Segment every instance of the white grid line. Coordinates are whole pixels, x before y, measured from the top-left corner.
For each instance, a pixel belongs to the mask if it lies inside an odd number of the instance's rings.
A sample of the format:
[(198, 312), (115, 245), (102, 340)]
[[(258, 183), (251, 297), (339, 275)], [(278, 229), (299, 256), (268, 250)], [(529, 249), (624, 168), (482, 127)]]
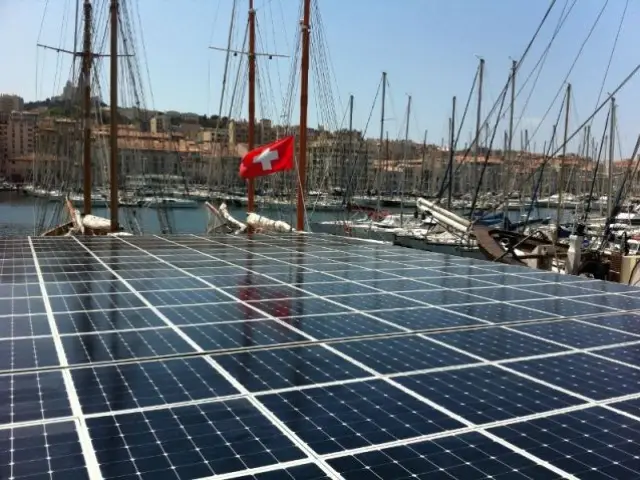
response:
[[(77, 434), (90, 480), (101, 480), (102, 476), (99, 465), (88, 429), (83, 414), (78, 395), (69, 370), (63, 370), (61, 373), (64, 383), (72, 414), (77, 420)], [(64, 366), (68, 365), (66, 354), (59, 335), (47, 293), (46, 287), (39, 264), (37, 255), (30, 236), (28, 240), (36, 270), (44, 302), (46, 313), (60, 365)]]
[[(321, 460), (311, 448), (282, 422), (259, 401), (254, 397), (250, 395), (247, 389), (213, 359), (207, 356), (205, 358), (209, 364), (239, 391), (246, 394), (250, 403), (268, 419), (279, 431), (296, 445), (309, 458), (314, 459), (329, 476), (333, 478), (342, 478), (337, 472), (325, 462)], [(198, 352), (204, 350), (187, 335), (183, 332), (155, 307), (151, 304), (125, 280), (114, 271), (111, 272), (128, 286), (132, 292), (137, 294), (142, 301), (150, 308), (169, 326)], [(184, 273), (187, 271), (180, 269), (145, 250), (130, 243), (121, 238), (118, 239), (128, 245), (138, 249), (146, 254), (163, 262), (175, 269)], [(76, 239), (97, 261), (106, 266), (96, 254)], [(215, 288), (220, 292), (232, 297), (231, 295), (216, 287)], [(194, 278), (198, 278), (194, 274)]]
[[(349, 280), (344, 278), (335, 276), (338, 281), (346, 282), (350, 281), (354, 283), (359, 284), (358, 282)], [(616, 346), (616, 344), (612, 344), (614, 345), (609, 345), (596, 347), (592, 347), (592, 349), (611, 348)], [(615, 312), (611, 312), (611, 313), (606, 315), (606, 316), (624, 313), (628, 313), (628, 311), (619, 311)], [(605, 404), (605, 402), (612, 402), (615, 400), (611, 399), (606, 399), (605, 401), (599, 402), (594, 402), (597, 404)], [(246, 472), (242, 471), (244, 472), (234, 472), (231, 474), (228, 474), (232, 476), (237, 476), (241, 474), (245, 474)], [(557, 410), (553, 411), (553, 414), (561, 413), (562, 408)], [(548, 294), (544, 294), (542, 295), (546, 295), (550, 298), (568, 298), (566, 297), (557, 297), (549, 296)], [(318, 257), (316, 258), (321, 258), (326, 261), (329, 262), (332, 260), (328, 258)], [(543, 412), (545, 413), (541, 415), (543, 416), (548, 416), (552, 413), (548, 412)], [(586, 408), (587, 408), (592, 405), (588, 404), (585, 404), (581, 407)], [(309, 270), (313, 269), (309, 266), (304, 265), (305, 269)], [(322, 272), (323, 274), (333, 276), (330, 272)], [(407, 441), (402, 440), (400, 444), (405, 444), (410, 443)], [(283, 247), (282, 248), (282, 250), (290, 252), (294, 252), (291, 250), (289, 250)], [(317, 385), (310, 385), (309, 388), (314, 388), (312, 387), (320, 386), (320, 384), (315, 384)], [(272, 469), (277, 469), (281, 468), (281, 465), (277, 465)], [(517, 421), (525, 417), (521, 417), (514, 419), (510, 420)], [(176, 243), (179, 246), (185, 248), (190, 248), (186, 246)], [(366, 447), (364, 451), (368, 451), (372, 449), (370, 447)], [(428, 307), (433, 305), (427, 304), (425, 302), (424, 307)], [(168, 262), (167, 263), (174, 268), (180, 270), (176, 267)], [(509, 359), (504, 362), (511, 361), (516, 361), (516, 359)], [(427, 279), (423, 279), (424, 283), (428, 283), (428, 277)], [(135, 246), (135, 248), (137, 248), (143, 251), (145, 251), (145, 250), (139, 247)], [(579, 351), (585, 350), (589, 350), (587, 349), (573, 349)], [(391, 322), (389, 323), (395, 326), (395, 327), (400, 328), (402, 327), (399, 327)], [(295, 266), (295, 264), (292, 264), (288, 262), (282, 262), (285, 263)], [(232, 246), (233, 248), (237, 248), (242, 251), (246, 251), (245, 250)], [(602, 295), (609, 293), (607, 292), (600, 292), (598, 293), (604, 294)], [(355, 381), (363, 381), (365, 380), (359, 379), (355, 379)], [(566, 317), (564, 318), (559, 318), (556, 320), (561, 320), (566, 319)], [(235, 267), (239, 267), (239, 265), (233, 264), (229, 262), (231, 264), (235, 266)], [(543, 355), (541, 356), (547, 357), (552, 355), (546, 354), (548, 355)], [(632, 395), (627, 397), (632, 398), (637, 398)], [(300, 464), (305, 464), (309, 462), (301, 461), (302, 463)], [(232, 245), (222, 244), (227, 247), (231, 246)], [(281, 248), (281, 247), (277, 246), (273, 246), (273, 248)], [(588, 325), (595, 326), (600, 326), (598, 325), (590, 324)], [(548, 341), (547, 339), (539, 339), (545, 341), (549, 342)], [(462, 289), (456, 289), (453, 291), (459, 291)], [(364, 313), (357, 310), (354, 310), (359, 313)], [(528, 335), (537, 338), (539, 338), (534, 335)], [(254, 273), (258, 273), (261, 275), (265, 275), (258, 272), (254, 272)], [(211, 257), (216, 259), (221, 260), (220, 259), (216, 257)], [(459, 311), (454, 313), (460, 315)], [(470, 353), (462, 351), (466, 354), (469, 355), (469, 354)], [(398, 376), (403, 374), (395, 374), (395, 376)], [(342, 454), (345, 452), (338, 452), (338, 454)], [(480, 320), (474, 317), (470, 317), (475, 319), (476, 320)], [(375, 316), (376, 320), (382, 321), (381, 319), (377, 319)], [(496, 327), (500, 327), (499, 323), (498, 325), (497, 323)], [(202, 252), (198, 252), (205, 255), (207, 255)], [(504, 272), (500, 272), (497, 274), (504, 274), (502, 273)], [(397, 276), (400, 278), (404, 278), (405, 277)], [(317, 340), (315, 341), (321, 342), (321, 340)], [(574, 408), (578, 409), (580, 408), (572, 407), (570, 408)], [(336, 250), (337, 253), (341, 250)], [(453, 275), (447, 275), (450, 276), (455, 276), (455, 274)], [(500, 303), (507, 303), (505, 302), (497, 302)], [(525, 332), (522, 332), (518, 331), (521, 334)], [(287, 282), (282, 282), (278, 281), (281, 283), (285, 283)], [(226, 476), (225, 476), (225, 478), (231, 478)], [(351, 252), (348, 254), (353, 255)], [(347, 383), (345, 382), (338, 382), (341, 383)], [(447, 347), (452, 348), (447, 345), (446, 344)], [(271, 467), (267, 467), (270, 469), (271, 471)], [(506, 276), (507, 274), (508, 273), (504, 273)], [(447, 289), (441, 289), (444, 290), (449, 290)], [(417, 308), (422, 308), (420, 307), (414, 307)], [(325, 298), (323, 297), (318, 297), (321, 298)], [(560, 352), (563, 353), (567, 353), (565, 352)], [(570, 353), (574, 353), (572, 352), (567, 352)], [(475, 268), (479, 268), (481, 267), (477, 267)], [(390, 275), (394, 275), (396, 274), (392, 274)], [(625, 332), (623, 333), (627, 333), (629, 332)], [(609, 359), (607, 358), (607, 360), (611, 360)], [(486, 363), (490, 363), (492, 362), (488, 362)], [(618, 401), (620, 400), (616, 400), (614, 401)], [(494, 273), (495, 275), (495, 272), (491, 272)], [(271, 317), (274, 318), (275, 320), (275, 317)], [(174, 243), (176, 242), (171, 242)], [(145, 252), (148, 253), (150, 252)], [(351, 264), (346, 264), (349, 265)], [(420, 280), (415, 280), (418, 281)], [(515, 287), (510, 287), (513, 288)], [(379, 290), (382, 291), (384, 290)], [(491, 302), (486, 302), (489, 303)], [(590, 315), (593, 316), (595, 315)], [(602, 315), (597, 315), (600, 316)], [(533, 322), (528, 322), (531, 323)], [(376, 377), (371, 377), (374, 378)], [(274, 392), (269, 392), (272, 393)], [(509, 422), (511, 421), (506, 421)]]

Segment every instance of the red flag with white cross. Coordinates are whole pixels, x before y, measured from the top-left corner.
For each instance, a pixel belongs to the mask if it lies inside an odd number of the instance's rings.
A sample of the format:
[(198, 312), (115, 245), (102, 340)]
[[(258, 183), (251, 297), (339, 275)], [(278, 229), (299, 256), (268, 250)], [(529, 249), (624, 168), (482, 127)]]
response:
[(242, 159), (239, 172), (240, 177), (247, 179), (268, 175), (281, 171), (289, 170), (293, 169), (294, 147), (294, 136), (289, 136), (276, 141), (251, 150)]

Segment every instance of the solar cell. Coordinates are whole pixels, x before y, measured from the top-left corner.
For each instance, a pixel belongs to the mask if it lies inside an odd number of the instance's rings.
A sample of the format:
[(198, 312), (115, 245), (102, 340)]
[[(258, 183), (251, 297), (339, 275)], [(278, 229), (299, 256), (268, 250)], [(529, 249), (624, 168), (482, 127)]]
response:
[(123, 360), (193, 352), (193, 348), (177, 333), (169, 328), (165, 327), (160, 329), (131, 331), (115, 331), (115, 332), (65, 336), (61, 338), (69, 364), (82, 364), (96, 362)]
[(36, 315), (5, 317), (0, 317), (0, 340), (20, 337), (24, 337), (50, 335), (50, 330), (47, 317), (43, 314), (36, 314)]
[(640, 422), (601, 408), (596, 407), (588, 409), (553, 416), (498, 428), (491, 430), (498, 436), (518, 446), (534, 453), (542, 459), (555, 465), (576, 478), (616, 478), (620, 479), (640, 477), (640, 445), (636, 442), (640, 431)]
[(137, 309), (123, 309), (99, 310), (68, 312), (58, 312), (53, 314), (57, 329), (60, 334), (84, 334), (120, 330), (134, 330), (139, 329), (165, 327), (166, 325), (158, 315), (148, 308), (141, 308)]
[(4, 339), (0, 340), (0, 371), (25, 369), (58, 365), (58, 360), (53, 341), (51, 337), (24, 337), (18, 338)]
[(531, 334), (576, 348), (585, 348), (602, 346), (635, 341), (640, 341), (640, 336), (636, 336), (619, 331), (590, 324), (579, 321), (563, 321), (561, 322), (547, 322), (515, 327), (513, 329)]
[(453, 437), (449, 437), (378, 450), (337, 458), (328, 462), (347, 480), (357, 480), (365, 478), (380, 479), (420, 478), (425, 479), (437, 478), (448, 479), (454, 478), (465, 479), (503, 478), (516, 479), (543, 479), (560, 478), (551, 471), (535, 462), (519, 455), (503, 445), (479, 433), (470, 433)]
[(605, 313), (615, 311), (610, 307), (602, 305), (596, 305), (580, 301), (581, 296), (573, 299), (559, 298), (521, 301), (513, 302), (513, 304), (521, 307), (525, 307), (555, 315), (565, 317), (585, 315), (591, 315), (599, 313)]
[[(577, 353), (568, 355), (530, 360), (510, 364), (508, 367), (588, 398), (600, 400), (631, 394), (640, 393), (640, 369), (611, 361), (607, 359), (584, 353)], [(606, 356), (608, 350), (598, 352)], [(609, 350), (609, 355), (616, 354)]]
[(524, 335), (514, 330), (501, 327), (488, 328), (433, 334), (432, 338), (463, 351), (476, 355), (491, 361), (553, 353), (565, 350), (564, 348), (544, 340)]
[(369, 242), (318, 235), (255, 236), (79, 237), (0, 241), (0, 353), (0, 477), (17, 478), (191, 479), (221, 475), (225, 478), (567, 478), (634, 478), (639, 473), (636, 446), (640, 421), (640, 368), (636, 366), (640, 347), (637, 288)]
[(22, 374), (6, 374), (0, 375), (0, 425), (71, 416), (71, 412), (63, 381), (62, 374), (58, 371)]
[(407, 336), (368, 340), (343, 342), (331, 345), (336, 349), (370, 368), (384, 374), (397, 373), (474, 363), (478, 361), (469, 356), (439, 345), (424, 338), (413, 335)]
[(514, 303), (496, 303), (471, 304), (460, 306), (448, 306), (447, 309), (464, 315), (494, 323), (507, 323), (521, 321), (528, 321), (553, 318), (558, 318), (559, 315), (536, 310)]
[(461, 423), (386, 382), (378, 380), (369, 381), (265, 395), (260, 397), (265, 407), (271, 411), (288, 427), (317, 453), (324, 454), (425, 435), (462, 427)]
[(358, 378), (365, 378), (371, 376), (367, 372), (324, 347), (314, 345), (310, 346), (291, 347), (239, 353), (215, 356), (215, 360), (247, 389), (253, 392), (305, 386), (329, 382), (343, 381)]
[(89, 419), (87, 423), (104, 479), (137, 476), (141, 478), (198, 478), (271, 465), (302, 458), (304, 454), (246, 399), (234, 400), (103, 417)]
[(398, 326), (408, 330), (429, 330), (447, 328), (451, 328), (474, 325), (481, 325), (487, 322), (467, 316), (457, 314), (451, 311), (432, 307), (418, 307), (415, 308), (379, 310), (368, 313), (378, 319), (379, 318)]
[(125, 364), (109, 366), (80, 368), (71, 371), (82, 409), (85, 414), (91, 414), (148, 407), (153, 406), (215, 398), (237, 394), (237, 390), (203, 358), (189, 358), (172, 360)]
[(90, 478), (86, 468), (74, 422), (66, 422), (52, 423), (0, 430), (0, 477), (8, 479), (19, 479), (30, 480), (38, 478), (48, 478), (58, 480), (68, 479), (79, 480)]

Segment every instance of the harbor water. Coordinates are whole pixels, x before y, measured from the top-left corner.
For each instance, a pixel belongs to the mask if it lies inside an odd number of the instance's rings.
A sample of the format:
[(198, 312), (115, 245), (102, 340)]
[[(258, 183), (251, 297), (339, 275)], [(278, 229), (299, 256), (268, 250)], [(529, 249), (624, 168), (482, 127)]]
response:
[[(46, 202), (15, 192), (0, 192), (0, 236), (34, 235), (34, 227), (42, 216)], [(202, 233), (206, 231), (208, 215), (203, 205), (198, 208), (169, 209), (169, 218), (173, 228), (173, 233)], [(135, 211), (138, 222), (144, 233), (151, 234), (162, 233), (157, 210), (152, 208), (137, 208)], [(313, 223), (348, 219), (349, 215), (344, 212), (316, 211), (308, 213), (308, 221), (313, 231)], [(295, 225), (295, 210), (291, 208), (272, 208), (259, 211), (272, 219), (282, 220), (291, 224)], [(543, 208), (532, 212), (531, 218), (542, 217), (555, 217), (556, 210)], [(237, 207), (232, 207), (228, 210), (237, 219), (244, 220), (246, 213), (245, 209)], [(92, 214), (108, 218), (109, 214), (107, 208), (93, 207)], [(521, 213), (517, 211), (510, 211), (509, 216), (512, 221), (518, 221)], [(47, 212), (53, 212), (56, 204), (48, 201)], [(413, 208), (405, 207), (405, 213), (409, 218), (413, 213)], [(571, 212), (565, 212), (564, 222), (570, 221), (572, 217)], [(389, 213), (400, 213), (400, 209), (388, 208)]]

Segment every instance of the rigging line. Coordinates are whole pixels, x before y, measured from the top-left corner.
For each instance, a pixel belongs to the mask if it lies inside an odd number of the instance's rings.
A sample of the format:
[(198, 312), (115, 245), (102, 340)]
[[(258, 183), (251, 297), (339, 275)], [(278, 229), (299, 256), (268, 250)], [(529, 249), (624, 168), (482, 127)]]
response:
[[(79, 17), (80, 5), (80, 0), (76, 0), (75, 9), (74, 31), (73, 42), (73, 51), (76, 52), (78, 51), (79, 42), (78, 41), (78, 37), (80, 25)], [(75, 74), (75, 66), (78, 58), (74, 55), (72, 59), (72, 70)], [(75, 75), (73, 80), (74, 84), (76, 80)]]
[[(241, 72), (243, 72), (243, 68), (244, 56), (239, 56), (239, 57), (236, 75), (230, 99), (229, 109), (229, 113), (228, 117), (229, 119), (233, 118), (232, 114), (234, 104), (237, 99), (238, 87), (241, 81)], [(244, 38), (241, 50), (245, 51), (247, 40), (248, 42), (248, 22), (247, 22), (245, 30)], [(242, 105), (245, 102), (241, 102)]]
[[(516, 96), (516, 100), (531, 78), (534, 71), (537, 71), (533, 84), (525, 101), (520, 114), (514, 128), (517, 131), (524, 116), (527, 108), (534, 92), (549, 55), (550, 50), (557, 36), (561, 30), (577, 2), (577, 0), (574, 0), (565, 15), (566, 5), (561, 13), (559, 22), (549, 42), (529, 75), (520, 87)], [(529, 149), (529, 145), (525, 145), (525, 149)]]
[[(218, 18), (222, 1), (223, 0), (218, 0), (218, 2), (215, 11), (214, 10), (213, 20), (211, 24), (211, 27), (209, 39), (209, 45), (213, 45), (213, 38), (215, 30), (215, 28)], [(233, 5), (234, 10), (235, 8), (235, 0), (234, 0)]]
[(497, 128), (500, 121), (500, 115), (504, 106), (507, 95), (508, 90), (504, 89), (502, 95), (502, 99), (500, 103), (500, 107), (498, 113), (494, 126), (491, 138), (490, 143), (487, 149), (483, 166), (481, 170), (477, 185), (476, 185), (471, 207), (469, 215), (469, 219), (472, 219), (480, 189), (483, 179), (487, 164), (491, 154), (493, 144), (498, 128)]
[(617, 46), (619, 38), (629, 4), (629, 0), (626, 0), (625, 4), (618, 27), (617, 31), (612, 48), (608, 61), (604, 76), (601, 84), (596, 103), (597, 106), (601, 98), (610, 69), (612, 62)]
[(591, 210), (592, 199), (594, 192), (598, 173), (606, 138), (611, 110), (609, 110), (606, 117), (603, 130), (602, 137), (600, 142), (596, 161), (593, 172), (589, 195), (587, 199), (587, 204), (584, 211), (583, 222), (586, 223)]
[(140, 41), (142, 48), (142, 52), (147, 78), (147, 86), (151, 100), (151, 108), (155, 111), (155, 100), (152, 85), (147, 52), (145, 38), (143, 33), (143, 29), (140, 12), (139, 5), (138, 3), (134, 2), (134, 12), (135, 10), (138, 26), (140, 33)]
[(603, 7), (601, 8), (588, 33), (581, 45), (569, 69), (557, 91), (553, 99), (551, 104), (543, 116), (537, 127), (529, 137), (530, 141), (534, 139), (544, 121), (548, 115), (557, 99), (564, 90), (565, 86), (587, 43), (593, 33), (603, 14), (610, 0), (605, 0)]
[[(362, 146), (366, 144), (366, 134), (373, 116), (374, 111), (381, 91), (382, 81), (381, 79), (378, 83), (378, 85), (374, 99), (363, 131), (358, 143), (358, 154), (356, 154), (356, 162), (354, 162), (354, 168), (353, 166), (351, 177), (355, 176), (357, 171), (356, 169)], [(365, 151), (365, 161), (369, 160)], [(351, 183), (351, 178), (347, 186), (348, 187)], [(344, 197), (343, 202), (344, 204)]]
[[(533, 174), (522, 182), (520, 191), (524, 186), (532, 177), (535, 178), (535, 174), (539, 171), (539, 176), (532, 194), (532, 198), (527, 211), (527, 216), (525, 220), (525, 225), (529, 223), (530, 216), (533, 210), (533, 206), (536, 202), (538, 193), (543, 181), (544, 171), (546, 166), (552, 157), (549, 153), (552, 151), (555, 140), (558, 133), (558, 127), (564, 108), (566, 100), (566, 95), (562, 100), (554, 126), (552, 135), (546, 152), (544, 152), (543, 160), (540, 166), (534, 170)], [(503, 204), (499, 204), (498, 208), (502, 207)]]
[[(326, 84), (333, 92), (333, 87), (339, 85), (338, 84), (330, 50), (327, 44), (326, 39), (324, 23), (321, 11), (319, 6), (319, 2), (314, 2), (316, 23), (318, 27), (319, 34), (322, 38), (322, 43), (324, 47), (322, 50), (324, 54), (326, 65), (327, 63), (327, 74), (332, 77), (333, 82), (333, 86), (330, 83)], [(339, 107), (344, 107), (340, 94), (339, 89), (336, 89), (336, 93)]]
[[(531, 39), (517, 62), (515, 71), (516, 75), (519, 71), (525, 59), (530, 51), (542, 28), (546, 22), (553, 8), (557, 2), (557, 0), (551, 0), (549, 5), (537, 27)], [(491, 108), (484, 121), (480, 130), (481, 132), (488, 125), (491, 117), (500, 103), (503, 95), (508, 91), (511, 83), (511, 74), (508, 79)], [(478, 141), (477, 135), (474, 142)]]
[[(457, 146), (473, 95), (479, 76), (479, 72), (480, 68), (478, 67), (476, 71), (463, 113), (459, 127), (454, 140), (453, 148), (454, 159)], [(437, 203), (439, 203), (444, 192), (452, 183), (453, 177), (458, 174), (467, 157), (471, 150), (473, 144), (467, 148), (461, 161), (457, 166), (453, 175), (451, 175), (452, 165), (448, 164), (443, 181), (442, 187), (439, 193)], [(444, 184), (446, 180), (448, 183)]]
[[(269, 2), (268, 5), (269, 15), (268, 15), (271, 22), (271, 32), (273, 40), (273, 51), (276, 52), (278, 51), (278, 45), (276, 41), (276, 32), (274, 20), (274, 15), (272, 2)], [(284, 96), (282, 78), (280, 70), (280, 64), (276, 62), (276, 68), (277, 84), (279, 88), (279, 96), (281, 100)], [(274, 116), (278, 114), (279, 109), (277, 107), (275, 101), (275, 96), (274, 94), (273, 102), (276, 107), (274, 111)], [(285, 39), (286, 37), (286, 31), (285, 33)]]
[[(612, 206), (611, 211), (607, 213), (607, 220), (606, 218), (604, 233), (600, 249), (604, 248), (607, 239), (610, 232), (610, 227), (618, 214), (619, 214), (623, 192), (625, 188), (626, 180), (629, 176), (631, 172), (631, 168), (633, 164), (633, 160), (628, 163), (628, 165), (624, 176), (623, 177), (622, 182), (617, 192), (615, 200)], [(639, 134), (631, 158), (635, 160), (640, 146), (640, 136)], [(640, 159), (637, 159), (633, 176), (637, 173), (638, 166), (640, 163)], [(609, 172), (610, 176), (613, 172)]]
[(613, 97), (631, 80), (640, 69), (640, 64), (638, 64), (608, 96), (592, 114), (567, 138), (567, 141), (562, 144), (553, 154), (554, 156), (561, 151), (563, 147), (571, 141), (599, 112), (610, 100)]
[[(44, 27), (44, 22), (46, 17), (49, 4), (49, 0), (45, 0), (45, 3), (40, 23), (37, 39), (37, 43), (41, 43), (42, 32)], [(35, 98), (39, 98), (39, 74), (38, 76), (39, 68), (39, 52), (40, 48), (36, 46), (36, 61), (35, 84)], [(46, 58), (43, 54), (43, 65)], [(44, 70), (44, 65), (42, 66), (43, 70)]]
[[(67, 17), (69, 6), (69, 0), (65, 0), (65, 4), (64, 4), (58, 45), (59, 48), (64, 48), (63, 40), (66, 36), (67, 28)], [(61, 76), (61, 65), (62, 53), (58, 52), (56, 55), (56, 64), (52, 88), (52, 95), (50, 96), (55, 96), (58, 91), (58, 88)]]
[[(640, 69), (640, 64), (638, 64), (623, 80), (614, 90), (598, 107), (572, 134), (568, 136), (566, 142), (564, 142), (549, 155), (550, 158), (555, 156), (563, 150), (564, 145), (569, 143), (604, 107), (606, 105), (610, 102), (610, 99), (616, 95), (635, 75)], [(528, 182), (537, 172), (537, 168), (523, 180), (523, 184)]]

